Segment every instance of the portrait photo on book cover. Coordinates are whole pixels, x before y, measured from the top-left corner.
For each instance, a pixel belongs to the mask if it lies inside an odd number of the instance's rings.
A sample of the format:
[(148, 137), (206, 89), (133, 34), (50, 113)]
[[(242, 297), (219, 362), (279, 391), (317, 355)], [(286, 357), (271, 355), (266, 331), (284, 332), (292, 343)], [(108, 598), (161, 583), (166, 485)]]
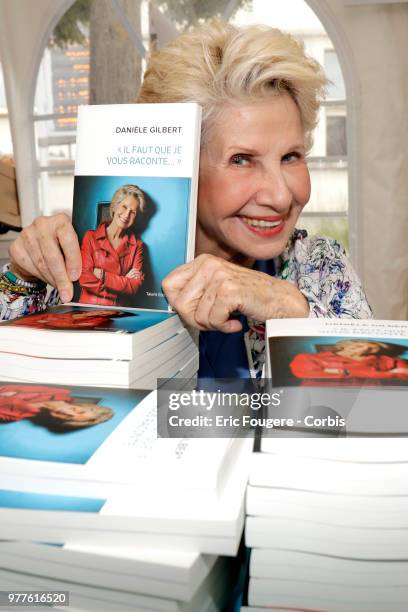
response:
[(373, 338), (317, 337), (297, 337), (269, 337), (269, 349), (273, 386), (280, 386), (375, 386), (395, 386), (408, 387), (408, 341), (404, 339)]
[(138, 311), (119, 309), (77, 306), (69, 304), (56, 306), (51, 309), (38, 313), (29, 314), (17, 319), (12, 319), (3, 323), (3, 327), (22, 328), (31, 328), (43, 330), (78, 332), (79, 333), (85, 331), (95, 333), (101, 332), (124, 333), (132, 334), (142, 331), (167, 320), (170, 314), (156, 311)]
[(186, 261), (191, 179), (176, 177), (76, 176), (74, 187), (73, 223), (80, 241), (82, 258), (82, 273), (76, 285), (73, 301), (85, 304), (146, 309), (169, 309), (161, 287), (161, 282), (168, 273)]
[(15, 327), (27, 327), (39, 329), (66, 330), (75, 331), (90, 330), (115, 331), (119, 329), (123, 330), (123, 326), (115, 326), (115, 322), (120, 319), (127, 318), (136, 316), (133, 312), (113, 309), (91, 308), (87, 309), (73, 306), (63, 306), (48, 312), (49, 311), (34, 314), (18, 319), (10, 321), (10, 326)]
[(0, 382), (0, 458), (4, 457), (81, 464), (85, 464), (100, 446), (134, 408), (144, 396), (145, 392), (51, 385), (39, 385), (5, 382)]

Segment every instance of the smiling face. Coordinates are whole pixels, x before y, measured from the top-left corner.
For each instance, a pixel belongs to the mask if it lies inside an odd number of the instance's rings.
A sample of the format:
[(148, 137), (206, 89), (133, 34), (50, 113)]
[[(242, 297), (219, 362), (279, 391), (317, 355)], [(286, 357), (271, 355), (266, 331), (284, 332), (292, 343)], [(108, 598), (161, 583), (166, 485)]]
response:
[(120, 229), (123, 230), (129, 229), (133, 224), (136, 218), (137, 212), (139, 206), (139, 202), (134, 196), (128, 195), (121, 201), (117, 204), (113, 212), (112, 219), (112, 223)]
[(347, 341), (340, 341), (336, 344), (340, 349), (336, 352), (342, 356), (354, 359), (365, 356), (378, 353), (380, 350), (380, 346), (378, 343), (361, 340), (353, 340)]
[(287, 93), (259, 103), (234, 107), (228, 106), (209, 131), (208, 140), (201, 151), (196, 255), (207, 252), (230, 260), (242, 254), (251, 259), (270, 259), (282, 253), (288, 241), (300, 213), (310, 197), (310, 179), (305, 159), (304, 135), (297, 105)]
[(94, 421), (100, 412), (100, 408), (96, 405), (92, 404), (78, 403), (77, 404), (60, 400), (51, 400), (43, 404), (48, 408), (48, 409), (51, 416), (58, 419), (65, 421), (81, 423)]

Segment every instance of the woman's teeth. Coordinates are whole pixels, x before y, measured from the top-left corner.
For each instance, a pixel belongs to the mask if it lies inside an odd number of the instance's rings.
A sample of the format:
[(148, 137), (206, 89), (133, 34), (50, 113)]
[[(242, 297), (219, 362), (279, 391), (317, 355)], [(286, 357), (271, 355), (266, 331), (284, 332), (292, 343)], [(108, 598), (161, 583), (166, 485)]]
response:
[(273, 228), (277, 226), (282, 223), (282, 220), (273, 221), (269, 221), (257, 219), (253, 219), (245, 217), (241, 217), (242, 220), (247, 224), (254, 227), (271, 228)]

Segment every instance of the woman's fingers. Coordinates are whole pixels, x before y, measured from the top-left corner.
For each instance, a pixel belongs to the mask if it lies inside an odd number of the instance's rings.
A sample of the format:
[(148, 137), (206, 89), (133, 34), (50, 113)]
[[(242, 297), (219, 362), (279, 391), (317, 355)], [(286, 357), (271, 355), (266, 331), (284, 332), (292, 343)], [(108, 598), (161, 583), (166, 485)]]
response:
[(167, 275), (162, 282), (162, 287), (165, 294), (170, 304), (172, 304), (172, 301), (190, 278), (193, 274), (193, 266), (194, 262), (189, 262), (178, 267)]
[(242, 329), (239, 321), (229, 320), (230, 314), (235, 310), (235, 306), (231, 300), (231, 295), (221, 289), (225, 283), (232, 284), (233, 268), (229, 263), (219, 258), (208, 255), (201, 255), (192, 262), (177, 269), (168, 276), (163, 283), (163, 288), (171, 305), (186, 323), (202, 330), (212, 330), (219, 329), (228, 333)]
[(141, 271), (138, 270), (134, 268), (132, 268), (125, 276), (129, 278), (140, 278), (141, 274), (142, 274)]
[(34, 263), (31, 254), (32, 250), (30, 249), (23, 233), (26, 230), (24, 230), (15, 241), (9, 246), (9, 253), (12, 270), (14, 272), (19, 276), (26, 280), (33, 280), (40, 279), (48, 282), (48, 279), (46, 279)]
[(12, 265), (16, 271), (26, 277), (33, 277), (41, 279), (57, 288), (63, 302), (69, 301), (72, 297), (73, 291), (72, 281), (77, 280), (81, 272), (81, 254), (77, 236), (68, 217), (62, 213), (49, 217), (39, 217), (29, 226), (22, 231), (20, 235), (10, 247), (10, 255)]
[(78, 237), (69, 218), (65, 215), (58, 215), (56, 221), (56, 227), (57, 239), (62, 250), (65, 261), (65, 265), (68, 277), (72, 281), (78, 280), (81, 274), (82, 268), (82, 260)]

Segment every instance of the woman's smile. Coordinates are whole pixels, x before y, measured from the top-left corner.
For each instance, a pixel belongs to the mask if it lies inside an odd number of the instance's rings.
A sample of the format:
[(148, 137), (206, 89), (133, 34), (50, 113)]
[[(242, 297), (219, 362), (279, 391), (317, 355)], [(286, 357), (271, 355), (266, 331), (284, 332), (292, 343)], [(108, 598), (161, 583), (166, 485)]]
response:
[(239, 219), (247, 226), (249, 230), (259, 236), (267, 238), (271, 236), (275, 235), (279, 233), (284, 229), (285, 217), (257, 217), (239, 216)]

